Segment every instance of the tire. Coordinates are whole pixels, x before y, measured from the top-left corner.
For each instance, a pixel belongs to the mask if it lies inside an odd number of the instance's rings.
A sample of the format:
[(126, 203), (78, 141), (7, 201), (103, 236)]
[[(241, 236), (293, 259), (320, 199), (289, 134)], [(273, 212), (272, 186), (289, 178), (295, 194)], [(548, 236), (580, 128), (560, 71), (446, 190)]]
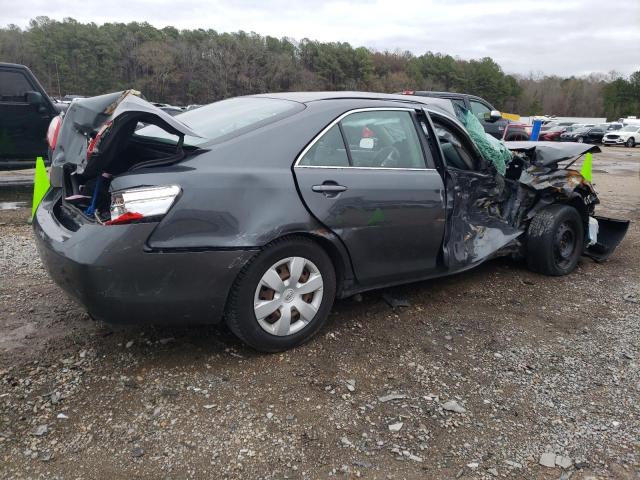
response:
[(632, 137), (631, 137), (625, 142), (625, 146), (629, 148), (631, 148), (635, 147), (635, 139)]
[[(239, 274), (229, 295), (225, 312), (226, 323), (231, 331), (246, 344), (261, 352), (280, 352), (305, 343), (325, 324), (334, 301), (336, 289), (336, 277), (333, 263), (325, 251), (313, 241), (304, 237), (289, 237), (272, 242), (245, 266)], [(301, 272), (295, 287), (291, 282), (291, 272), (295, 268)], [(305, 289), (316, 289), (306, 294)], [(271, 289), (266, 282), (277, 287)], [(285, 322), (288, 317), (291, 323)]]
[(534, 217), (528, 226), (526, 256), (529, 269), (546, 275), (559, 276), (571, 273), (575, 268), (584, 247), (584, 229), (581, 216), (576, 209), (568, 205), (554, 204), (539, 211)]
[(584, 143), (584, 137), (580, 136), (578, 137), (577, 137), (576, 141), (579, 143)]

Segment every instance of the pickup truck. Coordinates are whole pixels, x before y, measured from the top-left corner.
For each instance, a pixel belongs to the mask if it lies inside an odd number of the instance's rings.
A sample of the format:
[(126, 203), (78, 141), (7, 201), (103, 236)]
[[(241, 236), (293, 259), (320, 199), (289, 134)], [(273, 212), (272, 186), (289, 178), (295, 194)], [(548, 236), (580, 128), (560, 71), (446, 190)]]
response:
[(405, 90), (401, 94), (438, 98), (450, 100), (453, 105), (458, 105), (472, 112), (480, 121), (486, 133), (500, 140), (510, 141), (529, 140), (530, 135), (523, 124), (503, 118), (500, 112), (487, 101), (480, 97), (473, 95), (450, 92), (422, 91)]
[(37, 157), (41, 156), (46, 159), (48, 147), (46, 139), (48, 127), (52, 119), (66, 109), (68, 105), (56, 103), (51, 99), (33, 73), (24, 65), (5, 63), (0, 63), (0, 169), (11, 169), (30, 168), (34, 166)]

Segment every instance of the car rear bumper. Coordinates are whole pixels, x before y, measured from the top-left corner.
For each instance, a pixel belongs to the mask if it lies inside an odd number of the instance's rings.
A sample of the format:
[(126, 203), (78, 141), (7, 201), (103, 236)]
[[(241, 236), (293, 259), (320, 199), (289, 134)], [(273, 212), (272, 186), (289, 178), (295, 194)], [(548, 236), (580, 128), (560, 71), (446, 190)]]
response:
[(75, 231), (70, 231), (62, 225), (54, 212), (54, 207), (60, 195), (52, 190), (47, 195), (37, 210), (33, 223), (34, 232), (39, 254), (52, 279), (72, 297), (82, 304), (93, 317), (112, 323), (155, 323), (184, 324), (215, 323), (221, 320), (228, 293), (239, 271), (250, 258), (256, 254), (256, 250), (151, 251), (145, 243), (157, 224), (152, 223), (106, 226), (95, 224), (82, 225)]

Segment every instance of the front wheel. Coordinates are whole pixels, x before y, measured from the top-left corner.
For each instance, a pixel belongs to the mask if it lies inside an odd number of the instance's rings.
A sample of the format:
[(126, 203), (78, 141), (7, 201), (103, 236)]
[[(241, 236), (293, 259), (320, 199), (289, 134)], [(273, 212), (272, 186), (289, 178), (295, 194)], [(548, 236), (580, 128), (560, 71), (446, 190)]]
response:
[(631, 148), (633, 148), (635, 145), (635, 139), (632, 137), (631, 137), (625, 142), (625, 146)]
[(276, 241), (269, 245), (241, 271), (229, 296), (225, 316), (227, 324), (232, 332), (247, 344), (259, 351), (276, 352), (289, 349), (308, 341), (325, 323), (333, 303), (336, 289), (336, 278), (332, 261), (320, 246), (311, 240), (303, 237), (294, 237)]
[(580, 136), (581, 137), (577, 137), (577, 142), (580, 143), (584, 143), (584, 138)]
[(555, 204), (540, 210), (534, 217), (529, 225), (527, 235), (527, 264), (531, 270), (548, 275), (557, 276), (569, 274), (574, 270), (583, 251), (584, 243), (584, 232), (582, 219), (576, 209), (567, 205)]

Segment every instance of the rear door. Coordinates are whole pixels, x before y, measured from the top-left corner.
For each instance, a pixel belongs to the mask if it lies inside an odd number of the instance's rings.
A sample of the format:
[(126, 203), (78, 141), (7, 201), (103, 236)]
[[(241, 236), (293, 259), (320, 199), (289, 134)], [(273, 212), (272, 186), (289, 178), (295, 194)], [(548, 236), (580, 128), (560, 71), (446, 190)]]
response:
[(344, 115), (332, 123), (303, 151), (296, 163), (294, 171), (303, 200), (313, 215), (339, 236), (348, 248), (358, 280), (364, 285), (372, 285), (421, 277), (436, 269), (444, 232), (444, 186), (439, 173), (435, 170), (431, 155), (419, 138), (414, 110), (400, 108), (357, 109)]
[(35, 161), (37, 156), (44, 156), (47, 150), (46, 139), (46, 131), (53, 115), (47, 104), (33, 105), (27, 102), (27, 92), (40, 91), (32, 83), (23, 70), (14, 68), (0, 67), (0, 160), (28, 160)]

